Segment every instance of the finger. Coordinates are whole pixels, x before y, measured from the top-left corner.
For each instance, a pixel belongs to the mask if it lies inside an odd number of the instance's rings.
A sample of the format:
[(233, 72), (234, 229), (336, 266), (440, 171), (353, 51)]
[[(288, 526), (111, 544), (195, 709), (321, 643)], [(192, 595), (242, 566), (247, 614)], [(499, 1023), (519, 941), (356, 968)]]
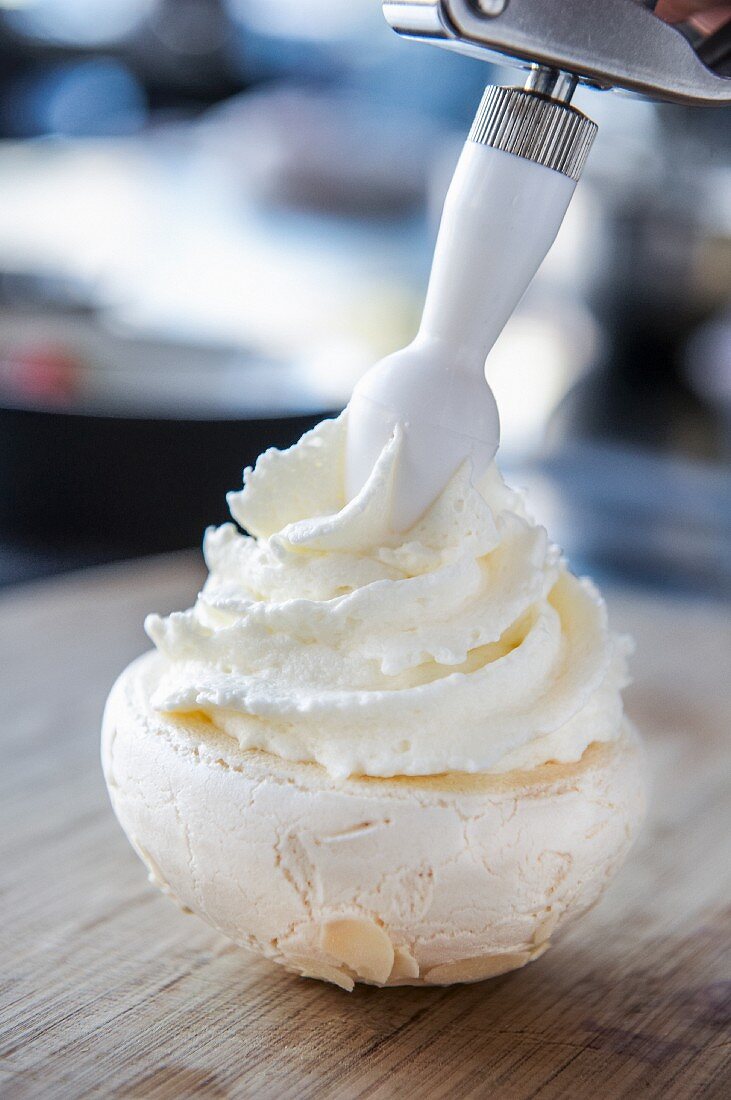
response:
[(655, 14), (668, 23), (676, 23), (695, 17), (694, 21), (700, 30), (706, 28), (700, 24), (709, 24), (714, 31), (731, 17), (731, 3), (723, 3), (718, 0), (658, 0), (655, 10)]
[(712, 34), (726, 24), (731, 18), (731, 5), (724, 5), (699, 14), (691, 19), (692, 25), (704, 34)]

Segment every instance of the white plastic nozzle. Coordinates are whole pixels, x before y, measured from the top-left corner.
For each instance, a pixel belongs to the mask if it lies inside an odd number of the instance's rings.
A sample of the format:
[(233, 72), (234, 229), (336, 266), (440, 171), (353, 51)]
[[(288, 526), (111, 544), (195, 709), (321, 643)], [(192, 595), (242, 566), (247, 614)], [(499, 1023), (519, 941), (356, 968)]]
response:
[[(485, 359), (552, 244), (563, 219), (596, 127), (573, 109), (518, 89), (488, 89), (461, 155), (445, 201), (420, 330), (411, 345), (381, 360), (359, 380), (349, 404), (346, 472), (348, 497), (358, 494), (398, 422), (404, 429), (403, 447), (393, 488), (392, 523), (395, 530), (408, 530), (436, 498), (460, 465), (469, 457), (477, 479), (494, 458), (499, 442), (499, 419), (495, 399), (485, 379)], [(577, 168), (576, 152), (578, 143), (583, 151)]]

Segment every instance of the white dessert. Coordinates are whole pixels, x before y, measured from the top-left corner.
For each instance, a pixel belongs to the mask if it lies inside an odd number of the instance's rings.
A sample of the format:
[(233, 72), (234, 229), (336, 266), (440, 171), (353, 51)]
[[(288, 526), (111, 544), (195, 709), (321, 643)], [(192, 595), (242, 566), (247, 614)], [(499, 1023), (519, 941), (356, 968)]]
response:
[(484, 978), (522, 965), (544, 951), (554, 930), (592, 904), (623, 857), (641, 819), (643, 796), (637, 745), (621, 711), (628, 643), (608, 631), (604, 605), (592, 585), (576, 579), (493, 465), (477, 489), (464, 466), (422, 520), (403, 536), (388, 526), (388, 492), (400, 455), (397, 431), (356, 500), (344, 503), (345, 416), (321, 424), (287, 452), (268, 451), (246, 475), (244, 490), (229, 497), (232, 514), (250, 536), (230, 524), (207, 533), (204, 548), (210, 576), (193, 609), (145, 624), (158, 649), (123, 672), (109, 699), (104, 722), (104, 768), (115, 809), (128, 836), (161, 887), (231, 938), (297, 971), (351, 988), (354, 981), (443, 984)]

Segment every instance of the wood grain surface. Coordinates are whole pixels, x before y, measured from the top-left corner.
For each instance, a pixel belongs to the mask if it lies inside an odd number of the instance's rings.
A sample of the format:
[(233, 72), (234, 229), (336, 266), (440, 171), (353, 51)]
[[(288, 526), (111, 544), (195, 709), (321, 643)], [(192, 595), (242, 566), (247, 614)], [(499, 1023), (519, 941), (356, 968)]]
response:
[(201, 576), (195, 559), (178, 556), (25, 587), (0, 599), (0, 696), (3, 705), (0, 830), (2, 880), (0, 1054), (0, 1096), (28, 1098), (141, 1097), (384, 1098), (731, 1097), (730, 814), (731, 634), (728, 611), (697, 602), (662, 600), (617, 592), (611, 602), (614, 624), (633, 632), (639, 644), (627, 706), (646, 737), (654, 785), (648, 826), (603, 902), (538, 962), (519, 972), (476, 985), (438, 989), (340, 989), (297, 978), (234, 947), (194, 918), (184, 915), (152, 888), (111, 814), (98, 763), (99, 720), (106, 693), (121, 666), (146, 646), (140, 625), (145, 611), (188, 606)]

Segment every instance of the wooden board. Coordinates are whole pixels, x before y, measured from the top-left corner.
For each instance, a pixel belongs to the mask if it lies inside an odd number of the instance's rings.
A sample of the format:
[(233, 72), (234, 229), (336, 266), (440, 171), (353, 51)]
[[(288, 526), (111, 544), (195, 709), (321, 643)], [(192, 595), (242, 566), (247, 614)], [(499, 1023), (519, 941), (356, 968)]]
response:
[(181, 556), (92, 572), (11, 592), (0, 601), (0, 688), (3, 748), (0, 775), (0, 865), (2, 869), (0, 1095), (7, 1097), (140, 1097), (389, 1098), (718, 1097), (731, 1095), (730, 833), (731, 630), (727, 611), (699, 603), (617, 594), (612, 602), (613, 622), (636, 635), (635, 684), (627, 693), (629, 709), (646, 736), (655, 781), (650, 822), (604, 901), (540, 961), (516, 973), (473, 986), (423, 990), (357, 988), (352, 995), (313, 981), (298, 979), (235, 948), (195, 919), (184, 915), (149, 886), (108, 805), (98, 762), (98, 728), (105, 695), (118, 670), (146, 645), (140, 626), (146, 610), (188, 606), (201, 576), (195, 560)]

